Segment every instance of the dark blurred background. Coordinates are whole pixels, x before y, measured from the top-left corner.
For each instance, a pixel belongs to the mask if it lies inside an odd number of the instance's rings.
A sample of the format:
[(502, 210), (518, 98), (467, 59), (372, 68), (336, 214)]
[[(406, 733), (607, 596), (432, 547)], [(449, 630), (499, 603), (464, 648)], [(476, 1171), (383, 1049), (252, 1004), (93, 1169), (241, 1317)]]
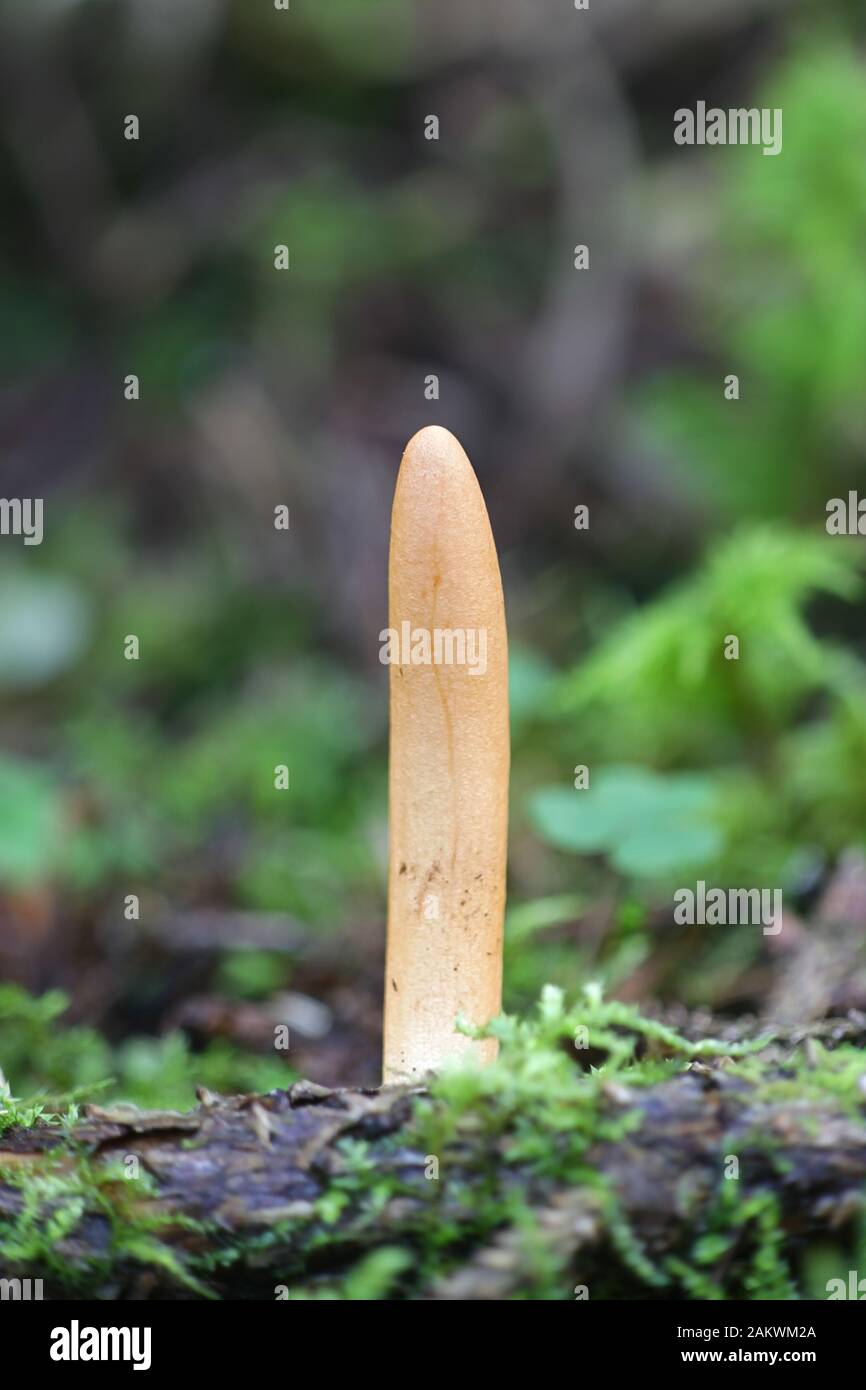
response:
[[(327, 1083), (377, 1080), (386, 846), (386, 672), (379, 663), (390, 503), (403, 444), (425, 422), (447, 425), (465, 444), (486, 495), (503, 565), (513, 657), (513, 790), (506, 1005), (528, 1008), (547, 978), (573, 990), (592, 977), (626, 997), (730, 1013), (827, 1011), (866, 1006), (862, 850), (866, 845), (866, 709), (860, 541), (826, 536), (825, 503), (859, 485), (866, 455), (866, 19), (860, 0), (593, 0), (587, 13), (565, 0), (294, 0), (286, 13), (261, 0), (34, 0), (0, 5), (1, 496), (45, 497), (44, 544), (0, 537), (0, 1060), (13, 1091), (76, 1094), (108, 1077), (113, 1094), (164, 1104), (189, 1103), (194, 1081), (226, 1088), (279, 1084), (298, 1072)], [(786, 931), (776, 940), (753, 928), (676, 928), (671, 890), (695, 881), (785, 889)], [(674, 145), (674, 110), (696, 104), (783, 108), (784, 153)], [(274, 1054), (274, 1021), (291, 1026), (290, 1053)], [(807, 1006), (796, 982), (817, 972), (822, 985)], [(274, 765), (289, 765), (291, 791), (274, 792)], [(573, 791), (575, 765), (591, 768), (590, 791)], [(729, 633), (741, 638), (740, 662), (721, 657)], [(589, 530), (574, 530), (576, 505), (590, 506)], [(272, 524), (278, 504), (291, 508), (289, 532)], [(274, 269), (276, 245), (289, 247), (290, 270)], [(740, 400), (724, 399), (728, 374), (740, 377)], [(576, 245), (589, 246), (589, 270), (574, 269)], [(140, 659), (124, 659), (126, 636), (139, 637)], [(124, 139), (127, 116), (139, 117), (140, 139)]]

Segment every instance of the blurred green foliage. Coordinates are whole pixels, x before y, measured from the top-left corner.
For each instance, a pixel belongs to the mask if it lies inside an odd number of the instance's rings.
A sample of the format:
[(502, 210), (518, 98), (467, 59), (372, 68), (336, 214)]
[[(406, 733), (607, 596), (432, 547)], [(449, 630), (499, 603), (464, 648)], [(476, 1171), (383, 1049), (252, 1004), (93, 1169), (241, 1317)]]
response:
[[(626, 877), (660, 879), (666, 887), (698, 869), (732, 883), (775, 882), (796, 893), (801, 874), (816, 858), (826, 860), (848, 845), (866, 845), (866, 799), (861, 795), (862, 735), (866, 720), (866, 666), (849, 648), (815, 634), (806, 615), (817, 596), (852, 602), (861, 593), (859, 550), (845, 539), (767, 526), (743, 529), (714, 547), (690, 578), (623, 620), (586, 660), (560, 678), (554, 698), (538, 716), (558, 725), (565, 713), (578, 724), (580, 762), (601, 768), (589, 791), (562, 787), (537, 793), (531, 804), (537, 827), (559, 849), (606, 854)], [(657, 768), (657, 772), (613, 765), (622, 757)], [(739, 637), (739, 659), (724, 656), (728, 637)]]
[(226, 1093), (265, 1090), (290, 1084), (295, 1075), (278, 1057), (264, 1058), (249, 1056), (221, 1040), (194, 1054), (182, 1034), (175, 1032), (159, 1037), (131, 1037), (113, 1049), (96, 1030), (82, 1026), (60, 1026), (69, 1003), (61, 991), (51, 991), (36, 1000), (14, 985), (0, 985), (0, 1050), (6, 1089), (0, 1088), (0, 1131), (16, 1118), (11, 1097), (26, 1094), (28, 1106), (41, 1105), (46, 1113), (57, 1113), (82, 1100), (99, 1101), (107, 1091), (116, 1099), (159, 1108), (188, 1108), (194, 1104), (197, 1085)]
[(52, 872), (62, 853), (62, 811), (60, 798), (49, 777), (39, 768), (0, 756), (0, 879), (11, 888), (44, 881)]
[[(862, 258), (866, 234), (866, 91), (861, 57), (850, 44), (813, 36), (801, 45), (759, 94), (756, 104), (784, 111), (783, 155), (756, 159), (752, 147), (729, 146), (717, 243), (706, 259), (707, 273), (700, 297), (709, 328), (707, 349), (718, 365), (712, 380), (707, 370), (680, 371), (646, 381), (640, 390), (639, 416), (652, 438), (678, 456), (682, 483), (722, 518), (755, 513), (806, 520), (822, 517), (830, 478), (838, 488), (860, 476), (866, 438), (866, 275)], [(735, 403), (724, 400), (722, 383), (729, 372), (740, 376), (742, 398)]]
[[(166, 888), (191, 855), (206, 858), (209, 845), (228, 836), (233, 845), (230, 892), (236, 905), (295, 913), (304, 920), (333, 926), (357, 891), (376, 894), (381, 871), (371, 844), (371, 809), (384, 816), (383, 710), (376, 710), (366, 685), (335, 662), (313, 654), (305, 617), (282, 597), (255, 590), (216, 571), (201, 547), (180, 572), (157, 562), (145, 571), (128, 569), (107, 538), (95, 548), (103, 568), (98, 588), (92, 570), (93, 522), (81, 530), (76, 516), (49, 546), (64, 562), (63, 581), (35, 573), (11, 585), (34, 609), (19, 641), (11, 626), (0, 623), (0, 641), (9, 655), (0, 683), (11, 702), (25, 685), (62, 712), (62, 720), (32, 756), (5, 756), (0, 764), (0, 823), (7, 828), (0, 854), (0, 878), (10, 886), (34, 886), (47, 879), (87, 894), (101, 891), (123, 876), (146, 877), (151, 892)], [(127, 633), (139, 635), (142, 660), (122, 659)], [(275, 768), (290, 768), (290, 792), (275, 790)], [(118, 537), (116, 517), (104, 522), (109, 536)]]

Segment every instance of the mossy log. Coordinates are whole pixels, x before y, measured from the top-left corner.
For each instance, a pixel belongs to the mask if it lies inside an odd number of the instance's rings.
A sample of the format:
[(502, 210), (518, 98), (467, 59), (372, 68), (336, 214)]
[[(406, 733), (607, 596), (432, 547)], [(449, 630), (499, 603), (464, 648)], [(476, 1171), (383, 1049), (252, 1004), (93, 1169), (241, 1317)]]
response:
[[(598, 1136), (588, 1138), (578, 1178), (555, 1162), (566, 1130), (538, 1133), (536, 1157), (509, 1151), (514, 1116), (497, 1116), (495, 1096), (451, 1127), (446, 1100), (418, 1089), (330, 1090), (303, 1082), (267, 1095), (223, 1098), (202, 1092), (198, 1108), (183, 1114), (90, 1106), (74, 1125), (14, 1127), (0, 1139), (0, 1274), (43, 1279), (45, 1298), (182, 1298), (369, 1297), (464, 1300), (575, 1297), (574, 1286), (585, 1286), (590, 1297), (709, 1297), (712, 1282), (729, 1297), (806, 1296), (798, 1289), (755, 1292), (756, 1269), (792, 1279), (812, 1244), (849, 1248), (857, 1234), (866, 1174), (866, 1106), (821, 1086), (806, 1042), (794, 1067), (790, 1051), (775, 1045), (765, 1060), (752, 1058), (748, 1077), (727, 1057), (692, 1062), (657, 1083), (633, 1088), (618, 1077), (598, 1083)], [(420, 1106), (429, 1134), (441, 1132), (439, 1148), (419, 1146), (416, 1122)], [(846, 1020), (835, 1031), (848, 1039), (858, 1031)], [(589, 1075), (575, 1069), (574, 1088), (588, 1085)]]

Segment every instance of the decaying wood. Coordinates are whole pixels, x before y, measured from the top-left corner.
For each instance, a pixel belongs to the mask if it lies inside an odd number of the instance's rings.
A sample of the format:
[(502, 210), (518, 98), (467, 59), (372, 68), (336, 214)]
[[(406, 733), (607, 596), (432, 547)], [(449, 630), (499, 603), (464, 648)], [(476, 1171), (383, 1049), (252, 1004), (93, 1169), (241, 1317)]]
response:
[[(377, 1246), (400, 1246), (412, 1254), (423, 1204), (436, 1199), (441, 1219), (467, 1228), (467, 1241), (440, 1271), (412, 1290), (412, 1298), (489, 1300), (507, 1297), (531, 1285), (524, 1231), (505, 1222), (482, 1239), (472, 1235), (465, 1203), (455, 1200), (460, 1183), (480, 1181), (504, 1191), (518, 1186), (535, 1226), (535, 1237), (574, 1283), (618, 1279), (633, 1296), (639, 1281), (609, 1230), (610, 1205), (597, 1185), (573, 1186), (503, 1160), (484, 1132), (465, 1131), (441, 1153), (438, 1183), (425, 1178), (426, 1156), (400, 1140), (421, 1092), (397, 1087), (378, 1091), (330, 1090), (304, 1082), (258, 1097), (216, 1097), (202, 1091), (199, 1106), (188, 1114), (90, 1106), (71, 1136), (47, 1125), (8, 1131), (0, 1143), (0, 1244), (22, 1208), (21, 1174), (37, 1173), (46, 1161), (86, 1152), (94, 1165), (135, 1155), (153, 1181), (135, 1205), (171, 1216), (159, 1237), (183, 1260), (219, 1251), (228, 1257), (201, 1277), (211, 1293), (227, 1298), (274, 1298), (276, 1285), (306, 1286), (341, 1275)], [(723, 1161), (731, 1154), (738, 1158), (740, 1195), (772, 1191), (778, 1201), (787, 1253), (801, 1252), (811, 1240), (844, 1242), (854, 1229), (866, 1178), (866, 1092), (860, 1114), (845, 1113), (831, 1095), (781, 1099), (771, 1083), (790, 1075), (780, 1046), (760, 1083), (747, 1082), (722, 1060), (691, 1065), (671, 1079), (639, 1091), (611, 1081), (604, 1096), (611, 1117), (636, 1110), (640, 1121), (623, 1139), (599, 1141), (587, 1155), (650, 1263), (688, 1248), (719, 1193)], [(138, 1262), (126, 1252), (112, 1258), (110, 1220), (97, 1206), (51, 1252), (71, 1268), (101, 1258), (108, 1272), (96, 1296), (105, 1298), (192, 1297), (170, 1270)], [(319, 1219), (315, 1204), (346, 1168), (340, 1140), (366, 1139), (382, 1180), (399, 1178), (399, 1190), (373, 1218), (360, 1219), (352, 1202), (324, 1230), (324, 1239), (298, 1264)], [(33, 1268), (21, 1272), (45, 1280), (45, 1297), (69, 1297), (57, 1284), (57, 1267)], [(858, 1036), (847, 1020), (837, 1027), (837, 1036)]]

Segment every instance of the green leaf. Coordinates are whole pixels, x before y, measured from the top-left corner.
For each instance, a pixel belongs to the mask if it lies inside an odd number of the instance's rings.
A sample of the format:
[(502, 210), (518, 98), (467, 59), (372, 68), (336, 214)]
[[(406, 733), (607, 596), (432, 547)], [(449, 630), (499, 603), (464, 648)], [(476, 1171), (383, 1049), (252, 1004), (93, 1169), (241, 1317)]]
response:
[(544, 789), (531, 798), (530, 811), (537, 828), (549, 843), (560, 849), (585, 853), (606, 853), (621, 873), (641, 877), (654, 877), (711, 860), (721, 851), (722, 835), (713, 819), (718, 792), (712, 778), (689, 774), (662, 776), (638, 767), (624, 766), (604, 769), (586, 791), (557, 788)]

